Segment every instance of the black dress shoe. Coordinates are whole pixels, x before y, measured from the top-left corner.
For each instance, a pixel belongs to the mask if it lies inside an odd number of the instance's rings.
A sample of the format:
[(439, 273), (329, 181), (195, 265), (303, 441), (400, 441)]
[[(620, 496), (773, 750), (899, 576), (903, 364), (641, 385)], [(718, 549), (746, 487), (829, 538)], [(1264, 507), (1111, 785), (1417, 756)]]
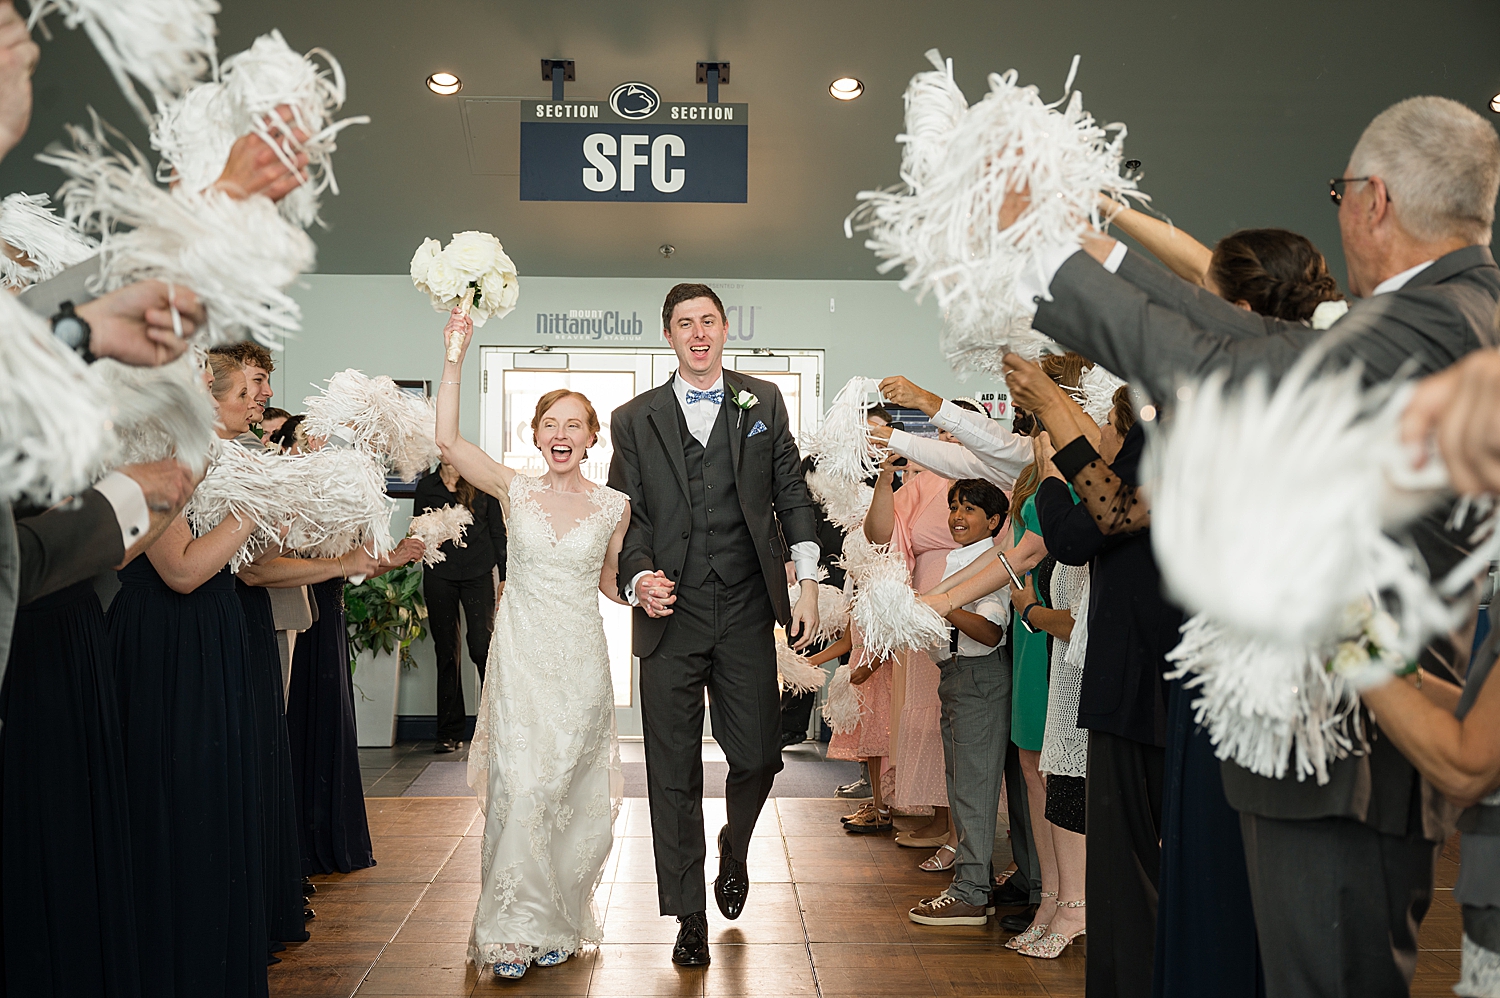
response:
[(1024, 910), (1014, 914), (1003, 916), (1000, 920), (1001, 927), (1008, 932), (1017, 933), (1023, 932), (1032, 925), (1038, 906), (1030, 905)]
[(717, 839), (720, 853), (720, 867), (719, 874), (714, 883), (714, 893), (721, 913), (730, 920), (737, 919), (742, 912), (750, 886), (747, 868), (744, 862), (734, 857), (729, 840), (729, 830), (727, 824), (721, 830)]
[(806, 734), (803, 732), (783, 732), (780, 737), (780, 745), (783, 749), (793, 745), (802, 743), (806, 741)]
[(303, 912), (304, 922), (312, 919), (316, 917), (314, 910), (309, 907), (305, 907)]
[(1014, 885), (1010, 879), (992, 891), (992, 904), (997, 907), (1018, 907), (1030, 905), (1030, 892)]
[(679, 918), (681, 925), (672, 953), (673, 964), (686, 967), (705, 966), (710, 963), (710, 954), (707, 939), (708, 930), (705, 912), (699, 911)]
[(317, 886), (307, 878), (305, 876), (302, 881), (301, 891), (304, 898), (309, 897), (317, 893)]
[(433, 751), (437, 754), (451, 753), (458, 750), (460, 743), (453, 739), (448, 739), (444, 738), (437, 741)]

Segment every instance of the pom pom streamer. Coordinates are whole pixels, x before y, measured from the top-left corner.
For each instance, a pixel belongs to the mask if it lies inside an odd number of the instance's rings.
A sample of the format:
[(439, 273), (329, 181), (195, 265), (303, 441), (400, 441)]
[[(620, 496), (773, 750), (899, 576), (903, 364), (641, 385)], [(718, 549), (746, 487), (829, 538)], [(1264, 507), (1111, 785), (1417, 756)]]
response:
[(96, 361), (90, 371), (102, 381), (108, 399), (117, 443), (109, 464), (113, 466), (158, 461), (172, 456), (193, 469), (203, 469), (217, 445), (214, 408), (201, 376), (201, 362), (195, 351), (189, 351), (172, 363), (153, 368), (131, 366), (107, 359)]
[(873, 497), (873, 488), (860, 481), (853, 481), (828, 475), (816, 468), (806, 475), (807, 486), (814, 499), (822, 506), (829, 521), (845, 531), (855, 530), (861, 526), (866, 516)]
[(467, 528), (473, 524), (473, 514), (466, 506), (449, 504), (412, 518), (409, 525), (409, 534), (421, 540), (425, 546), (423, 564), (430, 567), (446, 560), (447, 554), (439, 549), (443, 543), (451, 541), (458, 547), (467, 547), (464, 537)]
[(440, 456), (435, 440), (435, 409), (431, 401), (403, 391), (387, 376), (370, 377), (355, 369), (346, 369), (330, 378), (321, 393), (304, 398), (306, 417), (303, 425), (310, 436), (329, 436), (342, 427), (349, 429), (353, 446), (384, 461), (403, 479), (409, 480), (428, 471)]
[[(1035, 305), (1016, 294), (1016, 279), (1056, 250), (1076, 244), (1082, 228), (1103, 228), (1097, 201), (1101, 192), (1123, 202), (1127, 196), (1145, 201), (1134, 180), (1120, 175), (1126, 129), (1121, 123), (1101, 126), (1083, 109), (1081, 94), (1071, 90), (1079, 59), (1075, 56), (1060, 100), (1044, 104), (1035, 87), (1019, 87), (1015, 70), (989, 76), (990, 90), (981, 101), (967, 107), (952, 77), (952, 66), (934, 49), (926, 53), (935, 70), (916, 74), (906, 92), (906, 128), (896, 139), (903, 145), (901, 185), (857, 194), (860, 204), (846, 222), (846, 235), (867, 232), (866, 246), (883, 260), (879, 272), (905, 267), (901, 287), (922, 298), (931, 291), (946, 316), (943, 350), (955, 368), (997, 372), (999, 355), (1009, 348), (1028, 356), (1061, 350), (1029, 328)], [(996, 224), (1007, 192), (1028, 189), (1032, 200), (1012, 225), (1001, 231)]]
[(935, 610), (920, 601), (910, 585), (910, 577), (904, 558), (898, 553), (887, 551), (875, 556), (856, 581), (856, 589), (852, 604), (852, 617), (863, 638), (866, 655), (873, 660), (880, 660), (899, 650), (921, 650), (948, 645), (948, 624)]
[(0, 499), (7, 502), (23, 496), (45, 506), (87, 485), (113, 445), (109, 412), (102, 388), (87, 366), (53, 336), (50, 327), (9, 294), (0, 291)]
[(833, 733), (843, 735), (852, 734), (858, 726), (864, 706), (863, 694), (860, 688), (851, 683), (851, 664), (845, 663), (838, 667), (829, 683), (826, 699), (821, 708), (821, 715)]
[[(850, 608), (850, 602), (843, 590), (821, 582), (817, 587), (818, 597), (819, 625), (814, 634), (814, 643), (825, 644), (837, 639), (848, 628)], [(788, 594), (791, 603), (794, 607), (801, 596), (801, 589), (800, 585), (789, 587)]]
[(1102, 426), (1106, 423), (1113, 408), (1114, 394), (1126, 383), (1096, 363), (1083, 372), (1079, 386), (1062, 386), (1094, 422)]
[(216, 52), (214, 15), (221, 10), (216, 0), (34, 0), (27, 25), (30, 30), (51, 13), (60, 13), (69, 29), (82, 25), (123, 92), (144, 123), (151, 125), (152, 115), (131, 79), (137, 81), (160, 103), (183, 92), (208, 73)]
[(797, 693), (816, 693), (821, 691), (828, 680), (827, 674), (821, 667), (810, 664), (807, 658), (793, 651), (782, 638), (776, 641), (777, 664), (778, 672), (782, 688)]
[(875, 546), (865, 537), (862, 527), (857, 524), (845, 534), (841, 563), (849, 577), (857, 588), (881, 560), (891, 553), (888, 545)]
[(45, 194), (31, 195), (20, 193), (7, 196), (0, 204), (0, 239), (26, 256), (26, 262), (14, 259), (8, 254), (0, 255), (0, 287), (22, 290), (34, 283), (50, 279), (65, 269), (96, 254), (100, 248), (68, 221), (56, 215), (49, 206), (51, 198)]
[(186, 515), (195, 535), (201, 536), (230, 516), (253, 522), (253, 534), (231, 560), (230, 567), (235, 572), (274, 545), (312, 557), (338, 557), (361, 545), (377, 558), (395, 549), (389, 526), (394, 504), (386, 495), (383, 468), (368, 455), (354, 449), (328, 448), (308, 454), (287, 456), (249, 450), (232, 443), (221, 443), (212, 465), (187, 506)]
[(239, 201), (211, 188), (199, 192), (166, 190), (155, 184), (138, 150), (122, 153), (107, 146), (103, 127), (96, 117), (93, 131), (69, 126), (75, 149), (52, 148), (37, 159), (60, 168), (71, 178), (60, 189), (67, 216), (86, 232), (101, 234), (101, 277), (105, 291), (148, 278), (191, 288), (208, 308), (208, 327), (198, 340), (208, 346), (252, 337), (271, 347), (300, 328), (300, 308), (284, 290), (313, 265), (315, 249), (307, 234), (283, 220), (270, 200), (258, 196)]
[(823, 475), (853, 483), (859, 483), (877, 473), (885, 454), (884, 449), (873, 444), (866, 416), (879, 398), (879, 382), (874, 379), (857, 376), (850, 379), (834, 398), (817, 429), (808, 435), (804, 442), (806, 452), (816, 458), (818, 471)]
[[(367, 115), (334, 120), (347, 95), (341, 64), (327, 51), (317, 47), (303, 56), (290, 48), (278, 30), (256, 38), (250, 48), (224, 60), (216, 81), (201, 84), (162, 108), (152, 128), (152, 145), (162, 153), (162, 169), (193, 191), (205, 188), (219, 176), (235, 141), (242, 135), (256, 133), (276, 152), (288, 169), (297, 169), (292, 156), (299, 151), (308, 154), (305, 183), (279, 204), (284, 217), (304, 228), (318, 221), (319, 197), (324, 191), (339, 194), (332, 163), (338, 133), (350, 125), (369, 123)], [(288, 107), (292, 120), (284, 120), (276, 109)], [(302, 131), (307, 137), (299, 142), (293, 131)]]

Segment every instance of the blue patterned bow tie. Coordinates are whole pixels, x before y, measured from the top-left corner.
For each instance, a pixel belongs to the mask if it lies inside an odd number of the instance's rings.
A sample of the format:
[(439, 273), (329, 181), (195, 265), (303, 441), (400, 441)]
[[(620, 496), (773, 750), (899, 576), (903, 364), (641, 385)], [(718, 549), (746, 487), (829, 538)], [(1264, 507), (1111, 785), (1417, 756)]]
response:
[(688, 389), (686, 395), (686, 404), (690, 405), (702, 401), (707, 401), (717, 405), (722, 405), (724, 394), (724, 388), (716, 388), (707, 390)]

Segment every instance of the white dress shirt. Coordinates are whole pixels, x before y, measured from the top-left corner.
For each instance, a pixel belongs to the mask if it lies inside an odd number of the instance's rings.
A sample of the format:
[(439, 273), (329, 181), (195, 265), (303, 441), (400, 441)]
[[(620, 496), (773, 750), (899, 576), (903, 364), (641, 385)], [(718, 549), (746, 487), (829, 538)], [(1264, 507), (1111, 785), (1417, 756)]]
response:
[(1401, 289), (1415, 276), (1435, 263), (1435, 259), (1426, 261), (1382, 281), (1372, 290), (1371, 297)]
[(150, 512), (141, 486), (133, 479), (117, 471), (104, 476), (94, 487), (110, 504), (114, 511), (120, 528), (123, 544), (127, 550), (142, 536), (150, 530)]
[[(975, 613), (1000, 626), (1003, 645), (1009, 617), (1009, 584), (964, 606), (962, 609)], [(944, 578), (949, 578), (966, 567), (983, 554), (994, 547), (994, 538), (988, 538), (948, 552)], [(984, 645), (959, 630), (957, 645), (957, 655), (964, 657), (977, 657), (985, 655), (994, 650), (999, 645)]]
[[(708, 399), (701, 399), (689, 404), (687, 398), (690, 387), (679, 374), (674, 374), (672, 383), (673, 391), (690, 433), (703, 446), (707, 446), (722, 403), (716, 404)], [(821, 548), (816, 541), (802, 541), (790, 545), (790, 555), (798, 581), (816, 580)], [(626, 588), (626, 599), (632, 606), (639, 605), (635, 593), (635, 587), (640, 578), (651, 573), (639, 571)], [(725, 390), (723, 374), (706, 390)]]
[[(1042, 300), (1051, 301), (1050, 286), (1058, 270), (1075, 252), (1081, 252), (1079, 243), (1063, 245), (1042, 252), (1030, 267), (1023, 270), (1016, 280), (1017, 297), (1018, 301), (1038, 303)], [(1116, 241), (1103, 265), (1108, 272), (1116, 273), (1128, 250), (1124, 242)]]

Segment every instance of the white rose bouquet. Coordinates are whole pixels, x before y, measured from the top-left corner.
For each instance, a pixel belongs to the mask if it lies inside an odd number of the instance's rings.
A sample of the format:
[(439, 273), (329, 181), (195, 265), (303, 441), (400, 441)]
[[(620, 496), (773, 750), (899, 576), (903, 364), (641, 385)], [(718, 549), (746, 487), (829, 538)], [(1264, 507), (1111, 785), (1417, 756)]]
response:
[[(504, 317), (515, 307), (519, 293), (518, 277), (515, 266), (496, 237), (485, 232), (467, 231), (455, 234), (446, 248), (436, 239), (425, 239), (412, 258), (410, 268), (414, 286), (430, 295), (435, 311), (448, 312), (460, 306), (479, 327), (490, 317)], [(458, 361), (461, 345), (453, 335), (449, 337), (448, 356), (451, 361)]]

